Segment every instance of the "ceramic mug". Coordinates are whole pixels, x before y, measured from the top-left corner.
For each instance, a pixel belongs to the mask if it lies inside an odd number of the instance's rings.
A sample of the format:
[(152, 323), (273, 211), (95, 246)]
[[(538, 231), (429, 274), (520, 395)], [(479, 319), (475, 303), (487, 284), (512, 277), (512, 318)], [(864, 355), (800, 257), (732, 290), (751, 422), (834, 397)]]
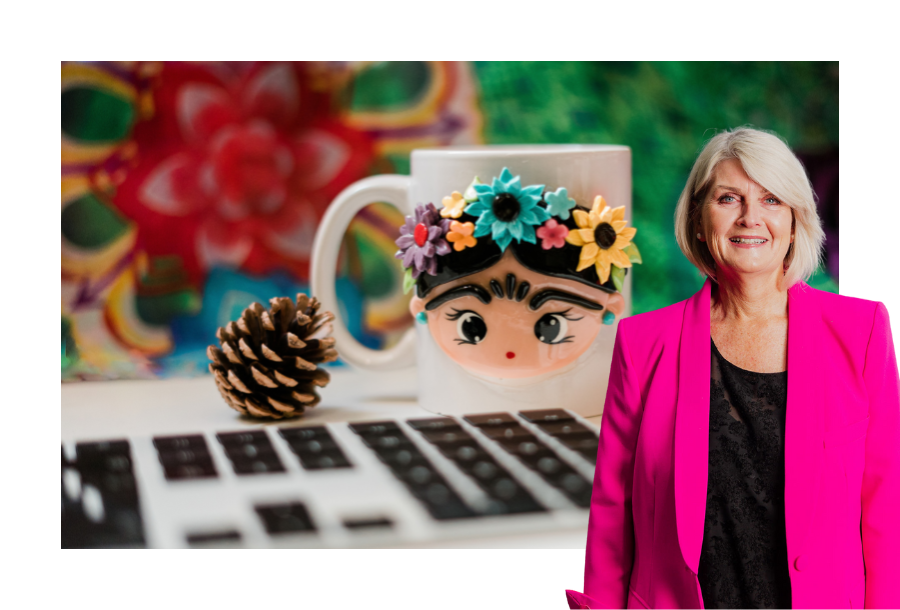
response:
[[(464, 146), (412, 151), (410, 176), (382, 175), (365, 178), (348, 187), (332, 202), (319, 226), (313, 248), (311, 288), (326, 309), (337, 313), (333, 332), (341, 357), (351, 365), (374, 371), (418, 365), (418, 403), (427, 410), (446, 415), (545, 408), (566, 408), (587, 417), (602, 413), (617, 321), (631, 312), (631, 278), (626, 269), (641, 258), (631, 238), (631, 159), (629, 147), (609, 145)], [(409, 307), (417, 322), (392, 348), (373, 351), (356, 341), (340, 318), (335, 289), (335, 274), (339, 247), (349, 223), (360, 209), (375, 201), (392, 203), (408, 218), (397, 234), (399, 264), (406, 268), (406, 284), (415, 290)]]

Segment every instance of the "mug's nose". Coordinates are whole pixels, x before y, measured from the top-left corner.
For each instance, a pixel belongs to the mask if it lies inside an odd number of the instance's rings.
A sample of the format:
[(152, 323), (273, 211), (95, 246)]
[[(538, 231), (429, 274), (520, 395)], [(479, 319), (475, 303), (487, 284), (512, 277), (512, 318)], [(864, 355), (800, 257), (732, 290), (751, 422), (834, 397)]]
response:
[(512, 359), (516, 357), (516, 355), (514, 352), (510, 351), (506, 353), (506, 357), (509, 359)]

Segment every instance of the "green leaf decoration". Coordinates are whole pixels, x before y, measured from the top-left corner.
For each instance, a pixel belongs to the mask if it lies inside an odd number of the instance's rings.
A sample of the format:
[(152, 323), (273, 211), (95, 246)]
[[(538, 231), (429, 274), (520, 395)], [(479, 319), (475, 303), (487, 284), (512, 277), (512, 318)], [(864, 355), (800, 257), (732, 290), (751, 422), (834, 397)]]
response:
[(483, 184), (477, 176), (476, 176), (467, 188), (463, 194), (464, 200), (468, 203), (474, 202), (478, 200), (478, 195), (475, 190), (473, 186)]
[(628, 256), (630, 261), (634, 264), (642, 264), (642, 259), (640, 253), (636, 245), (632, 242), (626, 247), (621, 250)]
[(412, 268), (407, 268), (404, 273), (403, 288), (404, 294), (408, 294), (415, 284), (415, 281), (412, 276)]
[(131, 102), (101, 89), (82, 87), (73, 87), (62, 92), (61, 97), (62, 114), (61, 119), (62, 132), (71, 138), (82, 142), (95, 144), (100, 143), (116, 142), (124, 138), (129, 132), (135, 119), (135, 110)]
[(349, 106), (352, 112), (368, 112), (383, 113), (398, 112), (413, 107), (420, 102), (431, 86), (433, 67), (426, 62), (406, 61), (378, 62), (365, 67), (353, 79), (343, 94), (349, 98)]
[(88, 193), (75, 200), (64, 208), (61, 215), (61, 227), (63, 237), (76, 246), (87, 249), (99, 249), (111, 243), (123, 235), (128, 229), (128, 222), (114, 209), (93, 195)]
[(621, 292), (624, 286), (625, 270), (612, 264), (610, 274), (614, 285), (617, 291)]

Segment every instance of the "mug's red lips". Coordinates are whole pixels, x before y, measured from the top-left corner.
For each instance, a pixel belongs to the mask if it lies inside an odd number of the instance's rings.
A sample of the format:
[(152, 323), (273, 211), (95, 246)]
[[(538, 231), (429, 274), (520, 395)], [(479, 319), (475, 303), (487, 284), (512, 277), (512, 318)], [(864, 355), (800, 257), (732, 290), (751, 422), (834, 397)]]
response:
[(509, 359), (511, 359), (515, 358), (515, 353), (510, 351), (506, 353), (506, 357)]

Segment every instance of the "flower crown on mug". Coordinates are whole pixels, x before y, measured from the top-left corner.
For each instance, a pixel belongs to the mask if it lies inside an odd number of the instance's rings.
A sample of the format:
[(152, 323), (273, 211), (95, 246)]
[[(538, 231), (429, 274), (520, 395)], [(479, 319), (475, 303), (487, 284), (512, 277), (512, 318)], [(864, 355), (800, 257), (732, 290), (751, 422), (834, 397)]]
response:
[(622, 291), (627, 268), (642, 261), (638, 248), (632, 241), (638, 229), (626, 226), (625, 207), (610, 208), (602, 196), (596, 196), (590, 210), (577, 204), (562, 186), (553, 192), (544, 192), (544, 185), (521, 186), (520, 178), (504, 168), (499, 177), (494, 177), (490, 185), (484, 184), (476, 177), (464, 193), (454, 192), (442, 200), (443, 207), (438, 211), (432, 203), (416, 206), (414, 216), (407, 216), (396, 243), (400, 249), (395, 255), (405, 268), (404, 293), (416, 285), (420, 296), (424, 297), (432, 288), (446, 281), (478, 271), (497, 262), (511, 245), (515, 257), (525, 266), (549, 275), (573, 279), (609, 292)]

